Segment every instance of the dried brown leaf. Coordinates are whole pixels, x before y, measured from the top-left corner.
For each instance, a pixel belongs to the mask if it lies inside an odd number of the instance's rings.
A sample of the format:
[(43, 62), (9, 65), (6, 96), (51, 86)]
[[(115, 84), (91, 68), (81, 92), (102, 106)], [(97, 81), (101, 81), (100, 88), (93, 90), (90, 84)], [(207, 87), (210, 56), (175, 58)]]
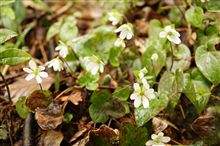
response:
[[(39, 90), (40, 88), (37, 82), (34, 80), (27, 81), (23, 76), (22, 78), (20, 78), (15, 82), (9, 85), (10, 90), (12, 98), (13, 103), (15, 104), (21, 96), (27, 96), (32, 92), (35, 90)], [(44, 90), (48, 90), (54, 82), (54, 78), (50, 75), (49, 77), (44, 79), (41, 85), (42, 85), (42, 86)]]
[(73, 93), (69, 95), (65, 96), (63, 96), (59, 97), (60, 101), (64, 102), (69, 101), (73, 103), (74, 105), (78, 105), (79, 103), (79, 102), (83, 101), (82, 96), (82, 92), (80, 90), (76, 90), (74, 91), (73, 92)]
[(48, 107), (44, 109), (40, 109), (38, 108), (36, 109), (35, 118), (39, 126), (44, 130), (50, 130), (54, 129), (59, 125), (62, 123), (63, 117), (62, 111), (60, 105), (59, 105), (56, 103), (51, 103)]
[(60, 146), (61, 143), (63, 139), (63, 134), (60, 132), (52, 130), (49, 130), (42, 134), (40, 140), (38, 144), (40, 146)]

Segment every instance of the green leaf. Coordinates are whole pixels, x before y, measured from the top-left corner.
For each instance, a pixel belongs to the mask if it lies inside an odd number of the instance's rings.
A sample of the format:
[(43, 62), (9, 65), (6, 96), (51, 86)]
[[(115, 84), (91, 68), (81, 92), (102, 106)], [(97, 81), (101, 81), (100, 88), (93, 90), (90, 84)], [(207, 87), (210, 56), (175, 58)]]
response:
[(61, 20), (57, 22), (52, 24), (49, 29), (47, 33), (46, 40), (48, 41), (54, 36), (60, 32), (60, 29), (62, 25), (63, 21), (62, 18)]
[(151, 119), (155, 116), (162, 110), (167, 106), (168, 100), (167, 96), (165, 96), (161, 95), (161, 96), (155, 99), (151, 99), (149, 102), (150, 104), (149, 108), (145, 108), (142, 106), (135, 109), (135, 117), (136, 123), (139, 127), (142, 126)]
[(169, 13), (170, 20), (174, 23), (179, 26), (181, 23), (182, 19), (181, 15), (182, 16), (180, 9), (179, 10), (177, 6), (173, 7), (172, 7)]
[(0, 44), (1, 44), (14, 37), (17, 36), (17, 32), (16, 34), (15, 32), (8, 29), (0, 29)]
[(201, 28), (203, 19), (203, 9), (200, 7), (192, 7), (186, 11), (185, 14), (186, 19), (188, 23), (195, 27), (200, 28)]
[(1, 7), (1, 16), (5, 16), (13, 20), (15, 19), (15, 14), (12, 8), (8, 6), (4, 6), (6, 7)]
[(16, 20), (19, 25), (25, 18), (26, 16), (26, 8), (23, 3), (22, 0), (16, 0), (16, 2), (14, 4), (14, 9), (16, 17)]
[(111, 98), (111, 94), (106, 90), (102, 90), (102, 91), (98, 93), (96, 92), (93, 93), (90, 100), (92, 103), (89, 108), (89, 112), (91, 119), (92, 117), (93, 122), (98, 123), (105, 123), (109, 118), (109, 117), (105, 112), (106, 107), (106, 103), (110, 102)]
[[(157, 76), (165, 64), (166, 60), (166, 52), (163, 48), (163, 50), (158, 48), (158, 49), (152, 46), (151, 46), (147, 48), (146, 51), (142, 54), (141, 59), (142, 57), (143, 67), (146, 67), (149, 73), (149, 75), (155, 76), (153, 75)], [(156, 61), (152, 61), (151, 58), (151, 57), (155, 52), (158, 56), (158, 59)]]
[(120, 56), (122, 49), (123, 48), (120, 47), (116, 48), (111, 48), (110, 51), (109, 59), (110, 63), (113, 67), (118, 67), (120, 64), (119, 56)]
[(154, 19), (149, 22), (148, 35), (150, 38), (159, 38), (159, 34), (162, 30), (163, 32), (163, 29), (159, 20), (155, 19)]
[(128, 97), (129, 98), (131, 88), (128, 84), (127, 86), (121, 87), (118, 88), (114, 91), (113, 96), (118, 98), (119, 100), (123, 101), (127, 101)]
[(175, 49), (174, 49), (173, 55), (174, 53), (174, 60), (172, 70), (172, 72), (174, 72), (178, 69), (180, 69), (184, 71), (188, 69), (190, 67), (191, 61), (191, 53), (189, 49), (186, 45), (182, 44), (178, 45), (179, 46)]
[(26, 52), (22, 50), (16, 49), (6, 49), (8, 50), (0, 51), (0, 64), (15, 65), (17, 65), (25, 62), (31, 59), (31, 56)]
[(184, 93), (191, 102), (193, 103), (197, 110), (199, 114), (203, 111), (207, 103), (208, 103), (209, 97), (211, 93), (211, 86), (210, 84), (204, 77), (200, 72), (198, 69), (194, 69), (191, 74), (187, 73), (184, 74)]
[(83, 76), (79, 77), (79, 79), (77, 80), (79, 84), (81, 87), (85, 87), (89, 90), (96, 90), (98, 87), (98, 83), (95, 83), (98, 81), (99, 77), (99, 76), (98, 74), (94, 76), (89, 73), (87, 73)]
[(174, 73), (170, 73), (172, 72), (167, 71), (163, 74), (159, 82), (158, 91), (160, 95), (163, 95), (168, 97), (169, 98), (168, 111), (172, 112), (174, 108), (178, 102), (181, 95), (181, 93), (183, 89), (183, 72), (178, 70)]
[(0, 0), (0, 6), (3, 6), (8, 5), (15, 2), (15, 0)]
[(220, 52), (215, 50), (208, 50), (207, 46), (203, 45), (199, 47), (198, 47), (195, 54), (195, 58), (196, 64), (199, 69), (205, 77), (215, 85), (218, 85), (220, 82)]
[(76, 21), (74, 17), (70, 16), (69, 16), (62, 25), (60, 29), (59, 35), (60, 39), (64, 42), (68, 42), (66, 41), (74, 39), (77, 35), (78, 33), (78, 28), (76, 27), (75, 22)]
[(18, 114), (21, 118), (25, 119), (30, 111), (28, 107), (25, 105), (26, 97), (25, 96), (21, 96), (20, 98), (16, 103), (16, 110)]
[(148, 136), (148, 132), (147, 128), (144, 127), (136, 128), (129, 124), (126, 124), (123, 128), (122, 132), (120, 134), (120, 145), (118, 146), (134, 146), (135, 143), (135, 146), (144, 146), (147, 140)]

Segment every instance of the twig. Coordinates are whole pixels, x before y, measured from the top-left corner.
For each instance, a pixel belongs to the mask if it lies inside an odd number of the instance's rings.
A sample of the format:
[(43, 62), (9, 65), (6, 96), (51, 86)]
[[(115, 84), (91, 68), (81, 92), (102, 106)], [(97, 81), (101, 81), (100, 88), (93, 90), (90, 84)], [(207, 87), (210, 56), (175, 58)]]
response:
[(32, 118), (32, 114), (30, 113), (29, 113), (26, 118), (25, 121), (25, 122), (23, 130), (23, 146), (31, 146), (32, 145), (31, 140), (32, 142), (31, 135), (31, 131), (32, 127), (31, 129)]
[(0, 75), (4, 82), (7, 90), (9, 101), (11, 105), (12, 101), (10, 93), (9, 87), (6, 80), (5, 79), (2, 73), (0, 71)]

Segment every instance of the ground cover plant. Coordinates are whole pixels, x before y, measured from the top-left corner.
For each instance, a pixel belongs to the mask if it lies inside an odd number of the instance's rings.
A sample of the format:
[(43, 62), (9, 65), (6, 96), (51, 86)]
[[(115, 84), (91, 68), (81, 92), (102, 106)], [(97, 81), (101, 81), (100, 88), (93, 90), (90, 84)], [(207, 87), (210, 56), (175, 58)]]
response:
[(0, 7), (0, 120), (0, 145), (28, 145), (57, 146), (61, 145), (68, 146), (146, 146), (185, 145), (197, 146), (210, 145), (220, 145), (220, 36), (220, 0), (214, 0), (70, 0), (0, 0)]

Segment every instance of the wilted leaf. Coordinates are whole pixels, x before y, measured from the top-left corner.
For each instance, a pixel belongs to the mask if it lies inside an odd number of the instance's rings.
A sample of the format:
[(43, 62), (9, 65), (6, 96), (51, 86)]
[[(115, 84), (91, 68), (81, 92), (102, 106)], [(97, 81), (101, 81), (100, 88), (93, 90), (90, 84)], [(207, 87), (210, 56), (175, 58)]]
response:
[(50, 91), (46, 90), (42, 91), (43, 90), (36, 90), (33, 92), (28, 96), (27, 97), (26, 101), (25, 103), (27, 107), (29, 107), (30, 110), (35, 111), (36, 108), (44, 108), (48, 107), (50, 103), (51, 103), (53, 99)]
[(64, 136), (63, 135), (62, 133), (57, 131), (51, 130), (47, 131), (46, 131), (42, 134), (38, 143), (38, 145), (43, 146), (60, 146)]
[[(27, 96), (32, 92), (35, 90), (40, 90), (39, 84), (34, 80), (27, 81), (24, 77), (19, 78), (18, 80), (11, 84), (9, 86), (12, 98), (13, 103), (15, 104), (21, 96)], [(44, 90), (48, 90), (53, 83), (54, 83), (54, 79), (52, 75), (49, 75), (49, 77), (45, 78), (42, 83), (42, 87)]]
[(47, 108), (41, 109), (43, 108), (38, 108), (36, 109), (35, 118), (39, 126), (44, 130), (50, 130), (54, 129), (59, 125), (62, 123), (63, 117), (61, 106), (56, 103), (51, 103)]
[(17, 65), (25, 62), (26, 61), (30, 60), (31, 59), (31, 55), (30, 55), (26, 52), (22, 50), (18, 49), (6, 49), (8, 50), (0, 51), (0, 64), (15, 65)]
[(72, 91), (74, 92), (69, 95), (65, 96), (63, 96), (59, 97), (60, 100), (64, 102), (65, 101), (69, 101), (73, 103), (74, 105), (78, 105), (79, 103), (79, 102), (83, 101), (82, 97), (81, 93), (82, 95), (82, 91), (78, 90), (74, 91)]
[(8, 29), (0, 29), (0, 44), (1, 44), (10, 39), (16, 36), (17, 36), (17, 32), (16, 34), (15, 32)]

